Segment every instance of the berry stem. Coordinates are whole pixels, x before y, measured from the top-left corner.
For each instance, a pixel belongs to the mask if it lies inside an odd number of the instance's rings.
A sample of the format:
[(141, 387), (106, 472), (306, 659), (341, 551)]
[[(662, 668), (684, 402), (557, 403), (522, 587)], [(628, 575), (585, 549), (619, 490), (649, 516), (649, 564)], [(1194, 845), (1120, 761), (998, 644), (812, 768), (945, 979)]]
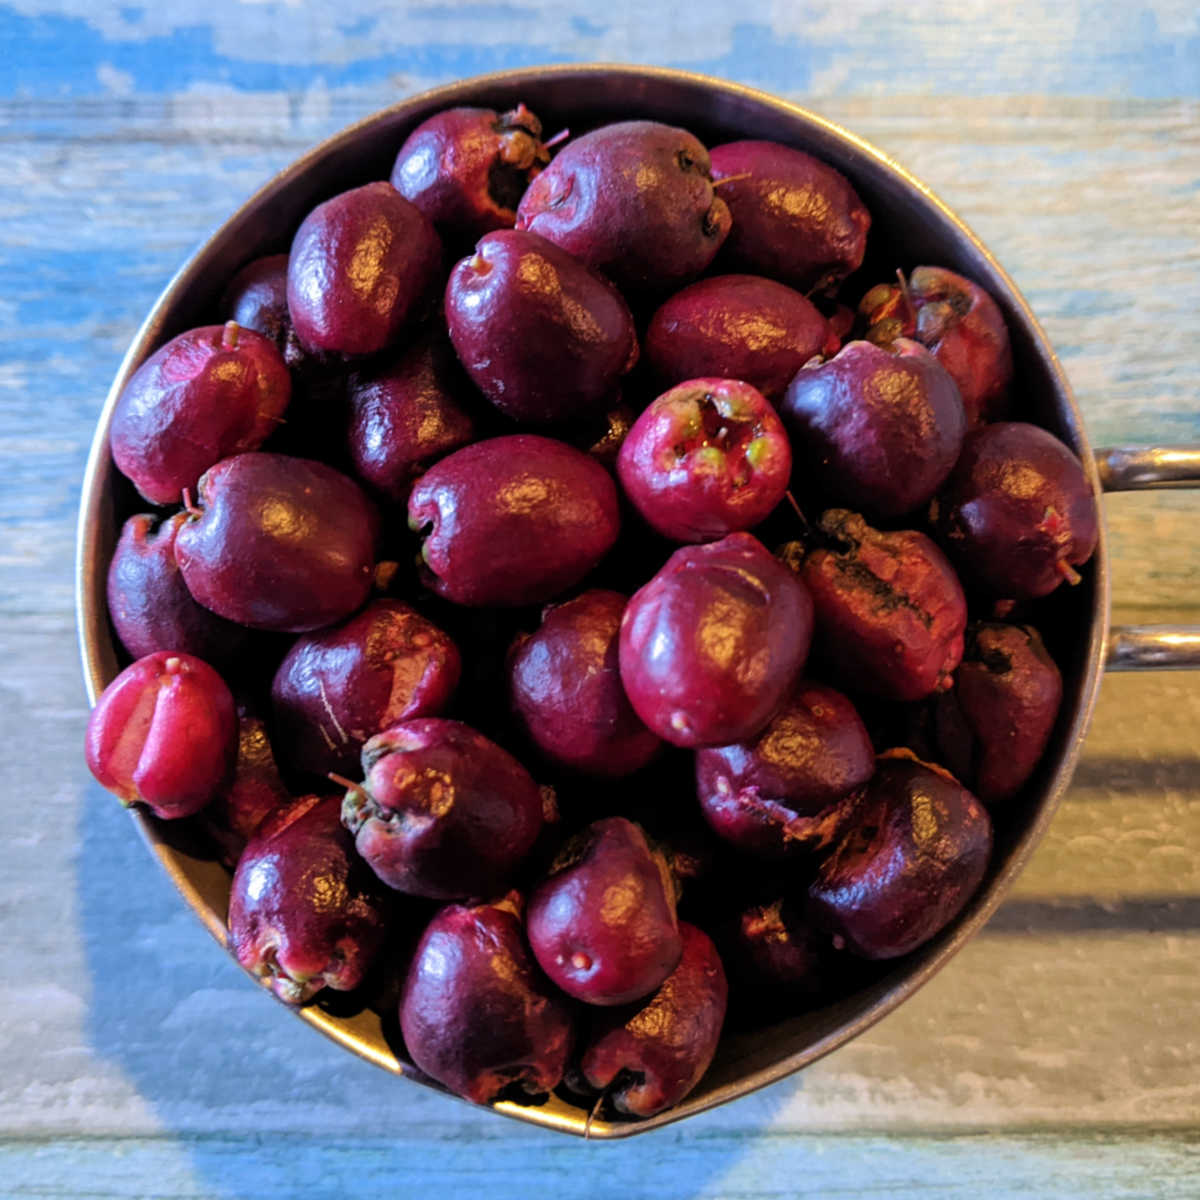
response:
[(785, 498), (799, 521), (802, 527), (804, 535), (807, 536), (811, 533), (811, 528), (808, 521), (790, 489), (785, 492)]
[(590, 1112), (585, 1122), (584, 1135), (586, 1141), (590, 1136), (590, 1129), (600, 1110), (606, 1100), (614, 1084), (610, 1083), (609, 1087), (603, 1090), (598, 1097)]
[(917, 314), (907, 282), (902, 270), (898, 267), (896, 273), (901, 295), (908, 318), (907, 323), (915, 329), (917, 320)]
[(1076, 586), (1081, 582), (1082, 576), (1064, 559), (1059, 559), (1056, 564), (1056, 569), (1066, 582), (1071, 586)]
[(240, 334), (240, 326), (235, 320), (230, 320), (225, 323), (222, 334), (221, 343), (222, 348), (228, 350), (236, 350)]
[(181, 498), (183, 510), (187, 513), (190, 519), (199, 519), (203, 514), (203, 510), (196, 505), (191, 489), (185, 486), (181, 491)]

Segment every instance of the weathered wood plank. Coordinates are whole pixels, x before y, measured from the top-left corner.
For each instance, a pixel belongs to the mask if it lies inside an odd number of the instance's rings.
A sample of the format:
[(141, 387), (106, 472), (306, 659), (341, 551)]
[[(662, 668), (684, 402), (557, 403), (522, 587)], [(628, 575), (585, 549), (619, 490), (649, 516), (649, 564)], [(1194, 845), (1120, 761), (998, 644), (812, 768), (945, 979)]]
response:
[[(129, 5), (120, 0), (14, 0), (0, 10), (0, 101), (0, 554), (0, 728), (0, 919), (7, 964), (0, 995), (0, 1189), (11, 1195), (198, 1196), (383, 1193), (756, 1196), (1194, 1196), (1200, 1189), (1193, 1135), (1200, 1110), (1200, 744), (1200, 678), (1109, 679), (1079, 773), (1047, 840), (990, 928), (904, 1009), (797, 1079), (648, 1139), (597, 1149), (540, 1134), (390, 1079), (288, 1019), (213, 946), (78, 759), (85, 710), (72, 633), (70, 564), (77, 485), (95, 415), (125, 346), (160, 288), (190, 249), (258, 184), (321, 137), (414, 89), (474, 71), (549, 59), (655, 59), (741, 79), (808, 104), (881, 145), (964, 215), (1016, 278), (1060, 351), (1097, 442), (1200, 439), (1194, 350), (1200, 338), (1200, 24), (1194, 4), (1171, 0), (1142, 5), (776, 5), (763, 14), (649, 3), (596, 6), (348, 1), (331, 7), (240, 3)], [(1117, 618), (1196, 620), (1197, 496), (1179, 493), (1108, 500)]]
[(664, 1196), (702, 1200), (835, 1200), (893, 1200), (897, 1197), (988, 1197), (997, 1200), (1075, 1200), (1079, 1195), (1134, 1200), (1192, 1200), (1200, 1183), (1200, 1160), (1194, 1140), (1158, 1135), (920, 1137), (900, 1143), (885, 1138), (789, 1136), (766, 1132), (749, 1139), (713, 1131), (700, 1136), (664, 1130), (643, 1144), (595, 1146), (547, 1141), (532, 1133), (429, 1141), (403, 1129), (383, 1138), (273, 1137), (129, 1139), (116, 1150), (107, 1142), (83, 1140), (0, 1142), (0, 1165), (9, 1197), (65, 1197), (74, 1200), (160, 1197), (166, 1200), (300, 1194), (315, 1200), (381, 1196), (512, 1197), (551, 1194), (564, 1200), (661, 1200)]
[(26, 48), (0, 70), (0, 93), (33, 95), (213, 91), (339, 90), (374, 86), (417, 87), (495, 69), (561, 61), (631, 61), (680, 67), (734, 77), (773, 91), (884, 97), (935, 92), (956, 97), (1002, 94), (1134, 96), (1157, 99), (1200, 92), (1200, 36), (1194, 6), (1183, 0), (1157, 0), (1134, 8), (1069, 0), (1050, 8), (1025, 0), (1005, 6), (812, 2), (747, 8), (617, 0), (600, 8), (575, 2), (550, 7), (525, 3), (352, 0), (330, 7), (214, 1), (200, 10), (183, 0), (142, 6), (115, 0), (19, 0), (5, 8), (0, 37)]
[[(994, 249), (1034, 304), (1073, 379), (1096, 442), (1200, 438), (1191, 350), (1200, 336), (1200, 244), (1193, 215), (1200, 190), (1200, 124), (1195, 106), (1163, 105), (1158, 135), (1146, 135), (1144, 114), (1128, 121), (1091, 114), (1037, 118), (1025, 103), (962, 105), (970, 138), (954, 137), (941, 100), (912, 101), (905, 119), (832, 109), (917, 171), (962, 212)], [(289, 137), (264, 150), (253, 139), (276, 119), (247, 100), (224, 99), (199, 140), (173, 141), (169, 123), (147, 142), (103, 142), (81, 132), (61, 145), (28, 138), (11, 146), (21, 166), (0, 193), (0, 269), (18, 284), (2, 300), (10, 319), (0, 328), (0, 451), (7, 459), (1, 515), (10, 539), (1, 550), (0, 609), (21, 605), (33, 593), (63, 609), (71, 602), (60, 565), (67, 553), (73, 480), (81, 469), (92, 419), (127, 341), (160, 287), (194, 244), (258, 184), (327, 129), (323, 122), (283, 121)], [(1134, 620), (1154, 608), (1186, 609), (1196, 603), (1186, 547), (1200, 500), (1179, 492), (1169, 497), (1125, 497), (1108, 502), (1115, 539), (1117, 608)]]
[[(406, 1122), (445, 1135), (486, 1132), (495, 1119), (393, 1082), (285, 1018), (211, 946), (102, 792), (88, 784), (77, 755), (84, 712), (70, 624), (69, 559), (76, 484), (93, 418), (126, 341), (162, 283), (194, 242), (265, 176), (350, 112), (316, 119), (226, 96), (129, 122), (111, 112), (54, 140), (7, 130), (18, 169), (0, 189), (0, 247), (12, 320), (0, 328), (0, 516), (6, 676), (0, 691), (5, 729), (23, 729), (34, 715), (39, 738), (17, 738), (0, 764), (8, 836), (0, 841), (0, 908), (22, 933), (10, 953), (1, 1035), (0, 1124), (6, 1130), (151, 1135), (162, 1129), (204, 1132), (386, 1129), (400, 1110)], [(1200, 690), (1194, 677), (1109, 680), (1077, 786), (998, 924), (903, 1011), (807, 1074), (688, 1127), (693, 1130), (989, 1128), (1029, 1124), (1195, 1123), (1200, 989), (1194, 970), (1200, 792), (1195, 735)], [(1156, 220), (1147, 180), (1175, 206), (1195, 194), (1200, 155), (1188, 105), (1141, 106), (1117, 113), (1081, 105), (1040, 114), (1028, 101), (968, 103), (950, 118), (941, 99), (911, 100), (900, 114), (860, 102), (832, 110), (928, 179), (971, 220), (1022, 284), (1057, 342), (1100, 436), (1125, 440), (1195, 423), (1193, 335), (1200, 306), (1200, 249), (1185, 223)], [(1191, 555), (1195, 500), (1182, 494), (1111, 500), (1119, 601), (1128, 612), (1195, 611)], [(1144, 412), (1131, 399), (1152, 374), (1158, 390)], [(36, 795), (41, 819), (29, 822), (29, 796)]]
[[(1035, 1125), (1193, 1125), (1200, 1106), (1200, 987), (1194, 965), (1200, 948), (1200, 901), (1193, 848), (1200, 843), (1200, 770), (1193, 771), (1197, 686), (1182, 675), (1166, 682), (1126, 676), (1108, 681), (1097, 718), (1097, 741), (1049, 836), (996, 922), (926, 989), (892, 1017), (808, 1072), (688, 1127), (852, 1130), (989, 1129)], [(0, 767), (0, 788), (13, 832), (0, 845), (0, 915), (22, 935), (8, 951), (13, 970), (0, 987), (0, 1059), (13, 1065), (0, 1076), (0, 1129), (148, 1136), (164, 1128), (192, 1133), (241, 1130), (386, 1131), (399, 1110), (410, 1127), (483, 1130), (494, 1118), (400, 1083), (359, 1062), (289, 1018), (214, 947), (137, 840), (127, 817), (86, 776), (76, 757), (84, 713), (66, 625), (23, 618), (16, 686), (0, 688), (0, 721), (11, 730), (32, 712), (41, 735), (15, 746)], [(41, 799), (41, 820), (28, 820), (30, 788), (45, 778), (46, 763), (73, 763)]]

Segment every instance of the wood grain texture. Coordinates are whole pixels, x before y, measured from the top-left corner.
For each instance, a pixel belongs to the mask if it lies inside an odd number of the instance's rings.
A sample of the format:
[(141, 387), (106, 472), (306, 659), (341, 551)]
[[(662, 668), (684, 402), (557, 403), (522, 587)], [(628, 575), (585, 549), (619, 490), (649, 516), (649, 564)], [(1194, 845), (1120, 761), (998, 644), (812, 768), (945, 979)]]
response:
[(816, 95), (1111, 95), (1162, 99), (1200, 91), (1200, 30), (1194, 4), (1179, 0), (1124, 6), (1094, 0), (1065, 0), (1051, 8), (1026, 0), (997, 7), (982, 0), (894, 5), (882, 0), (778, 2), (730, 8), (706, 2), (685, 6), (654, 0), (613, 0), (601, 6), (571, 2), (550, 6), (510, 0), (347, 0), (334, 6), (216, 0), (199, 10), (181, 0), (141, 6), (117, 0), (9, 0), (0, 32), (26, 45), (25, 54), (9, 57), (0, 76), (0, 91), (34, 95), (242, 90), (294, 92), (317, 82), (328, 91), (384, 85), (413, 90), (450, 78), (553, 61), (624, 61), (666, 64), (740, 79), (773, 91)]
[[(0, 728), (0, 921), (7, 965), (0, 986), (0, 1191), (10, 1195), (225, 1196), (360, 1194), (710, 1196), (1194, 1196), (1200, 1192), (1194, 1137), (1200, 1100), (1200, 677), (1108, 678), (1084, 760), (1050, 834), (993, 924), (936, 980), (890, 1019), (805, 1073), (725, 1109), (627, 1145), (592, 1148), (524, 1129), (384, 1076), (287, 1017), (216, 948), (159, 873), (112, 799), (89, 781), (78, 751), (86, 713), (74, 642), (70, 568), (78, 485), (94, 419), (124, 349), (164, 282), (196, 243), (269, 175), (326, 134), (415, 88), (475, 71), (550, 59), (657, 60), (731, 76), (804, 102), (882, 146), (959, 211), (1016, 279), (1060, 352), (1096, 442), (1200, 440), (1200, 46), (1195, 4), (963, 5), (771, 4), (743, 13), (645, 3), (540, 10), (517, 4), (208, 4), (22, 0), (0, 6), (0, 40), (16, 49), (0, 67), (0, 488)], [(1108, 499), (1118, 620), (1197, 620), (1198, 496), (1174, 493)]]
[[(1121, 1200), (1193, 1200), (1200, 1173), (1200, 1153), (1192, 1141), (1168, 1136), (1088, 1135), (917, 1137), (900, 1143), (887, 1138), (766, 1135), (751, 1159), (741, 1138), (720, 1133), (698, 1138), (659, 1136), (653, 1154), (629, 1144), (602, 1147), (547, 1142), (536, 1147), (495, 1136), (435, 1142), (406, 1133), (394, 1138), (263, 1138), (249, 1154), (244, 1140), (223, 1138), (129, 1139), (116, 1155), (105, 1141), (75, 1139), (51, 1145), (27, 1141), (0, 1145), (0, 1170), (16, 1182), (7, 1196), (92, 1200), (154, 1196), (166, 1200), (299, 1194), (319, 1200), (396, 1195), (486, 1196), (509, 1200), (550, 1193), (564, 1200), (663, 1200), (893, 1200), (898, 1197), (986, 1196), (991, 1200), (1075, 1200), (1080, 1195)], [(301, 1194), (294, 1185), (300, 1174), (307, 1180)], [(698, 1160), (708, 1169), (696, 1174)]]

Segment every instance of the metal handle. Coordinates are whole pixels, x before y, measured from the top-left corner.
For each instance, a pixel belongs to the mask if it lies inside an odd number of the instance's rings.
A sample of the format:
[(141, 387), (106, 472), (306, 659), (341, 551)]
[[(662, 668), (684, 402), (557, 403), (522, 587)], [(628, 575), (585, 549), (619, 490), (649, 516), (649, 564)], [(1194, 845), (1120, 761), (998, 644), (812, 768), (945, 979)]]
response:
[(1170, 447), (1115, 447), (1096, 451), (1096, 463), (1102, 489), (1107, 492), (1187, 487), (1200, 484), (1200, 445), (1183, 445)]
[[(1200, 485), (1200, 444), (1159, 447), (1115, 447), (1096, 450), (1096, 463), (1102, 489), (1106, 492), (1176, 488)], [(1114, 626), (1109, 633), (1106, 668), (1111, 671), (1200, 669), (1200, 626)]]
[(1110, 630), (1106, 662), (1107, 671), (1200, 669), (1200, 626), (1116, 626)]

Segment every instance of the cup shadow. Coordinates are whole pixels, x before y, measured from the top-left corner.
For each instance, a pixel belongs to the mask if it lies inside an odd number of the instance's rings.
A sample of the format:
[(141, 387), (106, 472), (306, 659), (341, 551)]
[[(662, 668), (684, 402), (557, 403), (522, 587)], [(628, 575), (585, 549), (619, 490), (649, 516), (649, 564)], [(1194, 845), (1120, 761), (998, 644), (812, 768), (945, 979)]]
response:
[(77, 901), (91, 996), (87, 1033), (96, 1055), (117, 1066), (153, 1113), (154, 1127), (122, 1131), (125, 1136), (168, 1140), (185, 1155), (202, 1194), (233, 1198), (296, 1194), (341, 1196), (424, 1193), (429, 1188), (447, 1195), (491, 1193), (506, 1181), (527, 1195), (543, 1188), (564, 1200), (602, 1195), (690, 1197), (706, 1193), (746, 1155), (799, 1084), (788, 1080), (739, 1103), (645, 1135), (601, 1146), (508, 1121), (488, 1111), (404, 1082), (353, 1056), (294, 1017), (243, 972), (208, 934), (142, 842), (133, 822), (108, 793), (91, 783), (86, 789), (78, 826)]

